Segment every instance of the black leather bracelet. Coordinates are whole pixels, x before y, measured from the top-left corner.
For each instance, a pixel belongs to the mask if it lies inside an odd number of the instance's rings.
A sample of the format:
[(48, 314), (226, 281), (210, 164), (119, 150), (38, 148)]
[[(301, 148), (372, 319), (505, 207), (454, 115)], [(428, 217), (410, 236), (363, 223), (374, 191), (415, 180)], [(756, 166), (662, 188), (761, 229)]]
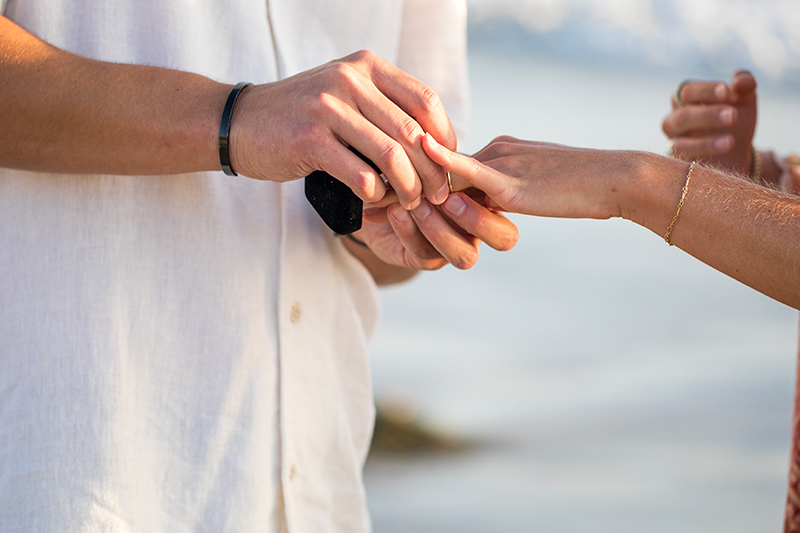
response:
[(233, 176), (239, 175), (232, 169), (230, 163), (229, 151), (230, 143), (229, 139), (232, 115), (235, 104), (242, 90), (248, 86), (252, 85), (252, 83), (246, 82), (240, 82), (230, 92), (223, 111), (220, 124), (219, 137), (219, 151), (220, 163), (223, 171), (226, 175)]

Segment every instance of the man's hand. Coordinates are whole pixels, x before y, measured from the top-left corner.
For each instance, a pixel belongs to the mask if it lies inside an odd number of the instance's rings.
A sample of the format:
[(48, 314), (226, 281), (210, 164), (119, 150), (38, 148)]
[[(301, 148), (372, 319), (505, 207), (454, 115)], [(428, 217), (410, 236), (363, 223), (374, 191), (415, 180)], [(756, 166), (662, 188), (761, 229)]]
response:
[[(364, 227), (353, 235), (367, 244), (376, 258), (389, 268), (379, 269), (364, 258), (359, 250), (349, 247), (370, 269), (379, 284), (386, 279), (389, 283), (405, 279), (418, 270), (437, 270), (449, 263), (460, 269), (470, 269), (478, 259), (480, 241), (485, 242), (494, 249), (504, 251), (511, 249), (517, 243), (518, 233), (516, 226), (503, 215), (486, 208), (482, 203), (485, 197), (483, 193), (473, 190), (451, 194), (442, 206), (434, 206), (424, 199), (417, 208), (409, 212), (396, 203), (383, 207), (366, 206), (364, 216)], [(386, 274), (393, 269), (398, 272)]]
[(233, 168), (247, 177), (283, 182), (301, 178), (316, 170), (324, 170), (347, 185), (367, 203), (382, 199), (386, 188), (380, 176), (346, 147), (352, 146), (377, 165), (397, 195), (402, 206), (408, 209), (419, 206), (422, 195), (438, 206), (447, 198), (448, 190), (444, 170), (431, 161), (421, 146), (421, 139), (426, 131), (451, 149), (455, 149), (456, 137), (443, 106), (434, 92), (417, 80), (370, 52), (362, 51), (279, 82), (248, 88), (242, 94), (234, 112), (231, 139)]
[(716, 165), (746, 175), (750, 174), (752, 167), (751, 149), (757, 117), (756, 81), (750, 72), (738, 71), (733, 75), (730, 85), (720, 82), (692, 81), (682, 86), (679, 97), (683, 104), (679, 107), (673, 96), (672, 103), (672, 112), (662, 123), (663, 132), (672, 140), (672, 151), (674, 155), (688, 161), (698, 160)]

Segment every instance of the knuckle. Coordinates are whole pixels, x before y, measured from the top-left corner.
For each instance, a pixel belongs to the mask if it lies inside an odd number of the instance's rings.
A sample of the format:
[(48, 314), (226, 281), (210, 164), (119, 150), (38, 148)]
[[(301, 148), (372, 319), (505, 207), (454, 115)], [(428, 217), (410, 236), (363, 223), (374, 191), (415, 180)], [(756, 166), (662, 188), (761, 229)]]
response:
[(409, 117), (404, 117), (398, 127), (400, 139), (397, 139), (407, 145), (414, 145), (419, 142), (423, 134), (422, 129), (416, 121)]
[(355, 52), (349, 56), (353, 61), (357, 62), (370, 63), (374, 61), (377, 56), (370, 50), (363, 49)]
[(308, 97), (306, 104), (312, 111), (313, 114), (318, 117), (327, 116), (338, 112), (341, 108), (341, 101), (331, 93), (324, 91)]
[(427, 86), (422, 86), (418, 98), (418, 102), (419, 106), (424, 113), (430, 113), (438, 109), (442, 106), (441, 101), (437, 93)]
[(486, 153), (493, 158), (498, 158), (512, 152), (516, 144), (519, 143), (518, 139), (508, 136), (499, 136), (492, 141), (487, 148)]
[(327, 72), (327, 73), (330, 78), (330, 83), (333, 85), (337, 85), (352, 86), (356, 84), (356, 78), (358, 74), (355, 68), (349, 62), (338, 62), (331, 65)]
[(375, 180), (373, 176), (367, 172), (357, 172), (353, 177), (350, 186), (357, 193), (362, 193), (357, 195), (368, 200), (374, 200), (377, 192), (375, 185)]
[(405, 156), (405, 151), (398, 143), (389, 143), (383, 150), (380, 156), (381, 160), (386, 166), (386, 168), (395, 169), (401, 165)]

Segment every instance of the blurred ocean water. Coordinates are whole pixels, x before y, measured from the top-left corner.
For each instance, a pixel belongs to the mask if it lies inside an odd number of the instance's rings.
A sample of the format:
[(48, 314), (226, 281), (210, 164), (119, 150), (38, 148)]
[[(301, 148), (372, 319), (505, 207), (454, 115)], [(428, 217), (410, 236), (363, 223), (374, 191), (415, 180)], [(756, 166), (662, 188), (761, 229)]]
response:
[(469, 0), (472, 36), (499, 40), (516, 47), (532, 47), (571, 57), (631, 63), (696, 72), (714, 72), (725, 76), (734, 68), (749, 68), (766, 81), (800, 85), (800, 3), (795, 0)]
[[(791, 414), (797, 346), (797, 312), (743, 286), (664, 243), (660, 237), (626, 221), (582, 221), (514, 217), (522, 236), (514, 251), (499, 254), (484, 247), (479, 264), (467, 273), (449, 269), (426, 274), (405, 287), (383, 291), (383, 317), (371, 347), (376, 398), (404, 402), (423, 424), (481, 444), (463, 453), (371, 457), (364, 472), (375, 532), (459, 532), (780, 531), (788, 467)], [(551, 23), (539, 14), (518, 34), (505, 30), (509, 3), (472, 0), (470, 54), (473, 107), (472, 130), (459, 149), (472, 153), (500, 134), (592, 147), (663, 152), (667, 145), (660, 128), (673, 87), (686, 76), (725, 78), (752, 59), (741, 39), (731, 45), (729, 62), (715, 68), (712, 56), (685, 67), (647, 59), (643, 46), (626, 44), (628, 52), (599, 47), (594, 40), (605, 34), (608, 42), (630, 42), (632, 30), (600, 18), (604, 7), (619, 21), (645, 10), (671, 12), (682, 36), (693, 31), (683, 19), (711, 8), (769, 6), (771, 2), (521, 1), (513, 12), (516, 25), (538, 9), (551, 9)], [(800, 89), (794, 84), (790, 36), (781, 41), (787, 50), (786, 69), (772, 78), (760, 69), (760, 109), (756, 145), (800, 153)], [(797, 10), (794, 3), (773, 2), (776, 9)]]

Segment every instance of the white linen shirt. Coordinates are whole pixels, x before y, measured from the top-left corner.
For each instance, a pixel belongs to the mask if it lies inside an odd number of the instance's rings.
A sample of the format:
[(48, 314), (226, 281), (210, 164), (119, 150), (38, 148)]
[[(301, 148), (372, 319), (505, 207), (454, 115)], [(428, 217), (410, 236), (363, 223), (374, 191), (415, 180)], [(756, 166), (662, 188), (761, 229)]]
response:
[[(223, 531), (361, 532), (370, 530), (361, 475), (370, 440), (374, 413), (366, 346), (378, 315), (377, 291), (367, 271), (323, 224), (304, 199), (302, 181), (283, 185), (225, 176), (220, 172), (165, 176), (60, 175), (0, 168), (0, 531), (144, 531), (148, 532)], [(464, 123), (466, 106), (465, 7), (461, 0), (0, 0), (0, 12), (27, 30), (62, 49), (101, 60), (162, 66), (196, 72), (227, 83), (275, 81), (360, 49), (370, 49), (421, 79), (440, 94), (456, 126)]]

